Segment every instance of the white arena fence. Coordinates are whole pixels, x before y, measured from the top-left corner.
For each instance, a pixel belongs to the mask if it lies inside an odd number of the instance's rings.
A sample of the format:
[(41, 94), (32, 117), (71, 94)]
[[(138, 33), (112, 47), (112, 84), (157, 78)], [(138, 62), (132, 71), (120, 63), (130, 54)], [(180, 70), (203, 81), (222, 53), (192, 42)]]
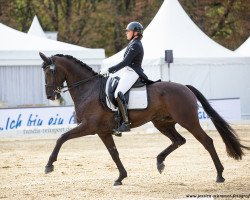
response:
[[(63, 133), (76, 126), (76, 123), (74, 111), (74, 106), (52, 106), (50, 107), (9, 108), (0, 109), (0, 137), (28, 136), (32, 136), (36, 135), (39, 136), (58, 135)], [(210, 103), (215, 110), (225, 119), (230, 122), (241, 122), (240, 101), (239, 97), (233, 99), (225, 99), (209, 100)], [(204, 111), (201, 105), (198, 102), (198, 116), (202, 125), (206, 129), (214, 129), (210, 119)], [(144, 133), (158, 132), (151, 123), (148, 123), (143, 126), (132, 130), (138, 131), (143, 130)], [(177, 126), (177, 130), (182, 128)]]

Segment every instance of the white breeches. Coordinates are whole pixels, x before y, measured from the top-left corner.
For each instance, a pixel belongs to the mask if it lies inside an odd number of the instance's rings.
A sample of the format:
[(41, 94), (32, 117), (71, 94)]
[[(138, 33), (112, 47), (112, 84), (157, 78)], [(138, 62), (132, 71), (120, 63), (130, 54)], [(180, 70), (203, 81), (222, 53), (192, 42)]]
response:
[(119, 74), (120, 79), (119, 83), (115, 91), (114, 97), (116, 98), (118, 97), (118, 93), (121, 92), (124, 94), (129, 90), (139, 77), (139, 76), (132, 68), (128, 67), (124, 67), (124, 68), (120, 70), (120, 76)]

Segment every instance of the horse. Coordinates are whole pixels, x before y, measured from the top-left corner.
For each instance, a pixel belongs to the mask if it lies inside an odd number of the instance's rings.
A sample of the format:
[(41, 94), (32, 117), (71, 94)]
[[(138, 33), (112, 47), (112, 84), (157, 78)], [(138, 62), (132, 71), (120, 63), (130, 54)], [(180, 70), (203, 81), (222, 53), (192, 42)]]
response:
[[(209, 137), (202, 128), (199, 122), (197, 110), (197, 100), (199, 101), (215, 126), (225, 144), (227, 153), (231, 157), (237, 160), (241, 159), (244, 154), (243, 149), (250, 150), (250, 148), (241, 144), (237, 135), (230, 125), (213, 109), (206, 98), (194, 87), (190, 85), (184, 85), (172, 82), (166, 82), (162, 81), (147, 85), (148, 97), (148, 108), (141, 110), (129, 110), (128, 113), (132, 129), (151, 121), (153, 124), (162, 134), (170, 139), (172, 143), (156, 156), (156, 163), (159, 173), (163, 172), (165, 166), (164, 161), (167, 156), (187, 141), (177, 131), (174, 125), (178, 124), (183, 127), (193, 135), (204, 147), (210, 155), (215, 166), (217, 173), (216, 182), (220, 183), (226, 181), (222, 175), (224, 168), (215, 149), (212, 138)], [(39, 54), (43, 61), (42, 67), (44, 71), (45, 79), (45, 84), (47, 99), (54, 100), (60, 97), (60, 93), (64, 87), (62, 83), (67, 82), (67, 87), (74, 103), (76, 116), (78, 124), (75, 128), (64, 133), (59, 137), (53, 150), (45, 167), (45, 173), (50, 173), (55, 169), (53, 164), (57, 159), (58, 154), (63, 143), (71, 139), (89, 135), (97, 134), (105, 145), (117, 167), (119, 172), (119, 176), (114, 182), (114, 186), (122, 185), (122, 180), (127, 177), (127, 173), (119, 157), (118, 151), (114, 142), (112, 133), (115, 126), (115, 117), (113, 112), (107, 108), (101, 98), (103, 87), (100, 86), (108, 79), (102, 75), (95, 72), (91, 67), (72, 56), (59, 54), (48, 57), (40, 52)]]

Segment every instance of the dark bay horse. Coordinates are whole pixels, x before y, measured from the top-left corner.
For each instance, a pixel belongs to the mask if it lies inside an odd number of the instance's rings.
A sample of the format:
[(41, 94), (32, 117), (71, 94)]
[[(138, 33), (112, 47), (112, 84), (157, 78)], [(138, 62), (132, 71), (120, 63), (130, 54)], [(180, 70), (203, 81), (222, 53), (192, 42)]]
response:
[[(132, 128), (137, 127), (151, 121), (160, 132), (171, 140), (172, 144), (162, 151), (157, 157), (157, 169), (161, 174), (165, 166), (163, 162), (168, 155), (187, 141), (176, 131), (175, 126), (177, 123), (189, 131), (204, 147), (209, 153), (214, 163), (217, 173), (216, 182), (222, 182), (225, 180), (222, 175), (224, 169), (213, 145), (213, 141), (205, 132), (200, 125), (197, 112), (197, 99), (199, 100), (207, 114), (211, 119), (222, 138), (225, 144), (228, 155), (236, 160), (241, 159), (244, 154), (243, 149), (250, 149), (250, 148), (242, 145), (234, 131), (230, 126), (210, 105), (204, 96), (198, 90), (191, 86), (187, 86), (171, 82), (158, 82), (147, 86), (149, 103), (147, 108), (143, 110), (129, 110), (129, 117)], [(50, 57), (46, 57), (43, 53), (39, 53), (44, 62), (42, 66), (45, 74), (46, 92), (47, 98), (53, 100), (58, 96), (62, 88), (63, 82), (66, 81), (70, 94), (74, 102), (78, 126), (67, 132), (61, 135), (57, 142), (45, 168), (45, 173), (53, 172), (54, 168), (53, 164), (57, 159), (58, 153), (63, 143), (70, 139), (97, 134), (102, 140), (109, 152), (119, 171), (119, 177), (115, 180), (114, 185), (121, 185), (123, 179), (127, 177), (127, 173), (119, 157), (119, 154), (113, 139), (112, 133), (115, 126), (114, 113), (106, 108), (100, 99), (101, 89), (101, 82), (105, 81), (105, 77), (98, 74), (85, 64), (71, 56), (65, 55), (57, 55)]]

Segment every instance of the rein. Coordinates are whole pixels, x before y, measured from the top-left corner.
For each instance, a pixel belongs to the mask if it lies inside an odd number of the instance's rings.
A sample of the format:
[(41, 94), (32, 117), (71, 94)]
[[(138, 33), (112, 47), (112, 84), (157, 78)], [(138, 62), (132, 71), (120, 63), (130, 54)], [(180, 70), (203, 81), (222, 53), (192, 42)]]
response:
[(60, 91), (65, 88), (66, 88), (66, 90), (62, 91), (64, 93), (70, 90), (71, 89), (76, 87), (80, 85), (89, 81), (95, 77), (99, 75), (100, 74), (97, 74), (88, 78), (77, 82), (70, 85), (68, 85), (60, 87)]

